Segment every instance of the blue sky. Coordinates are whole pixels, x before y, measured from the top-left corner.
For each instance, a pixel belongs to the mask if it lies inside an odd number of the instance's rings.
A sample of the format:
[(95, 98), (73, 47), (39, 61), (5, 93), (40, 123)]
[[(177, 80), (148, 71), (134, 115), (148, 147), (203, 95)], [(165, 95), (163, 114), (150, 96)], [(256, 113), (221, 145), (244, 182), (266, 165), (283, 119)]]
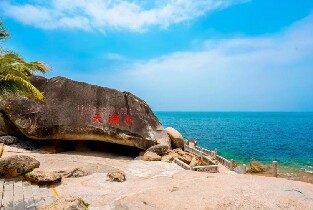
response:
[(156, 111), (313, 111), (313, 0), (289, 0), (153, 0), (149, 1), (137, 0), (130, 1), (122, 0), (28, 0), (24, 1), (10, 0), (0, 0), (0, 16), (12, 36), (4, 45), (8, 48), (17, 51), (28, 60), (41, 60), (47, 62), (53, 69), (46, 77), (64, 76), (72, 79), (132, 92), (145, 100)]

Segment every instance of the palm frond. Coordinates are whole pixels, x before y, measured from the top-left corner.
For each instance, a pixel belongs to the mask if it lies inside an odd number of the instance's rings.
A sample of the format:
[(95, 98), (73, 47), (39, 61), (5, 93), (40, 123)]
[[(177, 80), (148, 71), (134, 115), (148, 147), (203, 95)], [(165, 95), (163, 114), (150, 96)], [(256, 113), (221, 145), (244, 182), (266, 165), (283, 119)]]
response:
[(26, 62), (22, 57), (17, 54), (13, 52), (5, 52), (7, 53), (2, 53), (0, 56), (0, 72), (2, 71), (1, 69), (5, 69), (9, 67), (7, 66), (11, 66), (11, 67), (15, 66), (21, 71), (28, 76), (34, 75), (35, 72), (38, 72), (45, 73), (50, 69), (48, 65), (46, 63), (37, 61), (33, 62)]
[(0, 75), (0, 96), (7, 97), (5, 96), (16, 95), (26, 95), (33, 96), (39, 100), (43, 100), (44, 99), (44, 95), (34, 86), (28, 81), (22, 78), (14, 75), (8, 74), (4, 76)]
[(0, 21), (0, 40), (3, 39), (8, 38), (10, 36), (6, 31), (1, 20)]

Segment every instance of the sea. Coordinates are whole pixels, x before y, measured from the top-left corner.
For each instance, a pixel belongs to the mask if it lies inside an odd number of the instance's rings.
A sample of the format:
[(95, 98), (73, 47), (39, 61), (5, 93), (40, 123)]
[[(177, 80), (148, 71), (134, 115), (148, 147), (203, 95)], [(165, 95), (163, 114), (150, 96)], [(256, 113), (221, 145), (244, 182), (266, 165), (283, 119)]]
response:
[(172, 127), (176, 129), (187, 139), (193, 139), (197, 140), (199, 146), (212, 150), (217, 149), (219, 154), (228, 159), (232, 159), (241, 164), (249, 165), (250, 161), (255, 160), (270, 165), (274, 160), (279, 162), (279, 176), (294, 180), (298, 180), (313, 183), (313, 112), (290, 112), (286, 113), (282, 112), (154, 112), (164, 127)]

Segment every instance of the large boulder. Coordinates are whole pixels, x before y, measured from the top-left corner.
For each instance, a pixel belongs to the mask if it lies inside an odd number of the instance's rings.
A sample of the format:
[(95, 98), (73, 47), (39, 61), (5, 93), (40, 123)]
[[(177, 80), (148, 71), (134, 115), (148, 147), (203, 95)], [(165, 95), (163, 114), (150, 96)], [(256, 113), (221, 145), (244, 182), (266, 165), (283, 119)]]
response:
[(22, 175), (31, 171), (34, 169), (39, 167), (40, 163), (40, 162), (33, 158), (28, 156), (20, 155), (14, 155), (16, 156), (12, 156), (0, 159), (0, 177), (9, 178), (13, 178)]
[(59, 183), (61, 182), (62, 178), (60, 174), (53, 172), (44, 171), (36, 169), (28, 173), (24, 176), (26, 180), (32, 183), (34, 183), (38, 185), (47, 185)]
[(44, 93), (45, 97), (45, 101), (39, 101), (35, 99), (22, 96), (0, 99), (0, 135), (7, 135), (10, 133), (20, 133), (31, 139), (38, 140), (96, 140), (126, 145), (146, 149), (160, 142), (166, 143), (167, 135), (157, 118), (147, 104), (141, 99), (130, 93), (70, 80), (63, 77), (57, 77), (50, 79), (36, 76), (31, 78), (31, 83)]
[(183, 148), (184, 146), (184, 140), (182, 135), (175, 129), (171, 127), (168, 127), (165, 129), (169, 136), (171, 141), (171, 145), (173, 149), (178, 148)]

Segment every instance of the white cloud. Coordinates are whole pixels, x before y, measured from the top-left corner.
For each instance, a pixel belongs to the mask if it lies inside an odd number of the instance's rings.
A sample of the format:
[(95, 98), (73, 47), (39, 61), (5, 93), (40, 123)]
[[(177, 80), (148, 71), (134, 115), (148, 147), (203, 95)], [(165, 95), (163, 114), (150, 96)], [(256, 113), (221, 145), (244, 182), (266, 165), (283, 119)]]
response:
[(135, 31), (143, 31), (152, 26), (168, 27), (169, 25), (194, 19), (207, 13), (227, 7), (237, 3), (245, 2), (248, 0), (158, 0), (150, 1), (148, 5), (142, 1), (110, 0), (54, 0), (48, 3), (44, 1), (32, 1), (22, 4), (15, 4), (8, 0), (0, 3), (1, 12), (7, 16), (15, 19), (25, 24), (30, 24), (42, 28), (76, 28), (88, 30), (95, 30), (104, 31), (108, 29), (123, 29)]
[(258, 37), (233, 38), (217, 40), (211, 40), (202, 42), (203, 49), (195, 51), (176, 52), (146, 61), (137, 62), (120, 67), (127, 70), (123, 72), (115, 72), (110, 75), (106, 75), (107, 81), (98, 81), (98, 84), (103, 84), (120, 89), (131, 91), (148, 101), (154, 109), (161, 110), (258, 110), (291, 110), (300, 109), (313, 111), (313, 64), (313, 14), (280, 33)]

